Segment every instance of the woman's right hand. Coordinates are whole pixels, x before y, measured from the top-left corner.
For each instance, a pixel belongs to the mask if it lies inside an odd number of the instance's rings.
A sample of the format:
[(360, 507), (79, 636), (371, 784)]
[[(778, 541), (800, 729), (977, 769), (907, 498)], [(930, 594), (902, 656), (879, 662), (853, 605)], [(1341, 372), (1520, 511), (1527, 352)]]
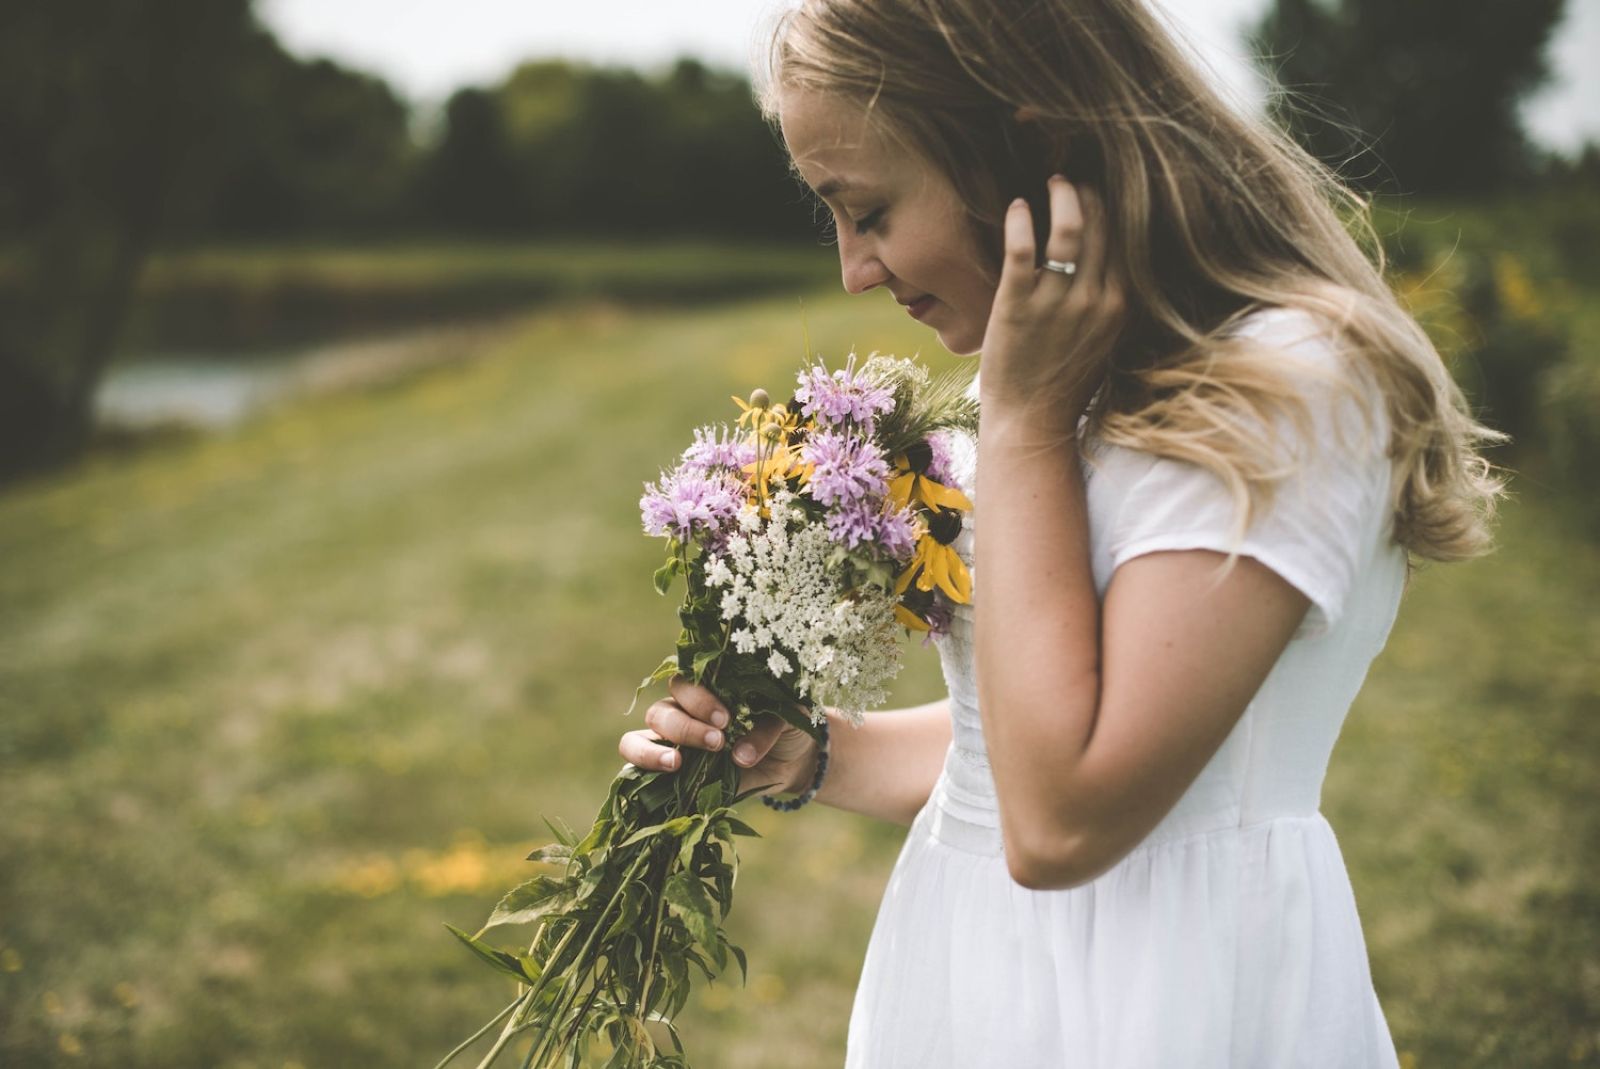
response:
[[(669, 682), (670, 697), (653, 703), (643, 714), (648, 728), (626, 732), (619, 741), (619, 752), (629, 762), (645, 770), (671, 772), (682, 766), (677, 749), (654, 740), (663, 740), (709, 750), (719, 750), (727, 743), (723, 729), (731, 722), (731, 715), (712, 691), (677, 674)], [(810, 735), (771, 712), (757, 716), (753, 728), (735, 742), (734, 761), (741, 769), (738, 793), (742, 794), (753, 787), (772, 784), (762, 795), (804, 791), (814, 774), (819, 746)], [(743, 756), (749, 746), (748, 760)]]

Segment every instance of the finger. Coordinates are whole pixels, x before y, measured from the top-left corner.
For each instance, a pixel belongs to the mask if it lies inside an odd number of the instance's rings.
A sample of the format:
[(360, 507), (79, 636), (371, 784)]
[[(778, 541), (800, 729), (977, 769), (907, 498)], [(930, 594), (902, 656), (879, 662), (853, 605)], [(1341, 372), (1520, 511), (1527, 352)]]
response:
[[(1051, 211), (1051, 227), (1046, 243), (1046, 256), (1051, 259), (1066, 262), (1077, 262), (1083, 254), (1083, 238), (1085, 219), (1079, 191), (1064, 176), (1057, 174), (1051, 177), (1048, 183)], [(1074, 277), (1053, 271), (1068, 285)]]
[(1103, 202), (1095, 190), (1085, 187), (1077, 192), (1082, 207), (1081, 242), (1078, 271), (1079, 279), (1088, 285), (1092, 294), (1104, 293), (1106, 281), (1105, 274), (1107, 260), (1106, 216)]
[(786, 726), (786, 722), (780, 717), (774, 714), (766, 714), (758, 719), (751, 731), (744, 736), (734, 748), (733, 755), (736, 763), (745, 767), (753, 766), (765, 758)]
[(1036, 281), (1035, 244), (1030, 208), (1024, 198), (1016, 198), (1008, 209), (1004, 221), (1004, 252), (1001, 275), (996, 294), (998, 303), (1002, 300), (1021, 301), (1032, 293)]
[(676, 699), (663, 699), (652, 704), (645, 712), (645, 723), (664, 738), (677, 743), (715, 751), (722, 746), (724, 737), (721, 731), (690, 715), (682, 709)]
[(718, 727), (726, 727), (730, 717), (728, 710), (712, 691), (701, 685), (695, 683), (680, 674), (669, 679), (669, 689), (673, 697), (686, 713), (700, 720)]
[(651, 770), (673, 770), (679, 766), (681, 759), (676, 749), (653, 732), (642, 730), (635, 730), (624, 734), (619, 741), (618, 751), (626, 761), (638, 767)]

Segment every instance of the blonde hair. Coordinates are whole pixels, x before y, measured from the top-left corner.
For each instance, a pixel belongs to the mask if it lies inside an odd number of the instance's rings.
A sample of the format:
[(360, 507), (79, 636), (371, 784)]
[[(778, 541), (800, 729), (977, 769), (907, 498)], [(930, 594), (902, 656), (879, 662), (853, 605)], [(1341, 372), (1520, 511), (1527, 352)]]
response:
[(1107, 442), (1199, 464), (1226, 481), (1238, 504), (1238, 529), (1270, 496), (1286, 470), (1256, 430), (1286, 414), (1304, 430), (1308, 419), (1303, 393), (1273, 350), (1233, 332), (1250, 312), (1273, 307), (1301, 308), (1327, 325), (1345, 355), (1343, 389), (1358, 397), (1355, 378), (1368, 378), (1387, 403), (1394, 539), (1412, 556), (1444, 561), (1471, 558), (1490, 549), (1489, 522), (1505, 482), (1477, 450), (1507, 437), (1476, 421), (1438, 352), (1383, 279), (1384, 257), (1371, 225), (1368, 203), (1274, 125), (1238, 114), (1219, 96), (1141, 0), (805, 0), (778, 19), (758, 89), (763, 114), (776, 126), (780, 92), (789, 89), (826, 93), (861, 105), (879, 129), (942, 171), (958, 192), (992, 271), (999, 271), (1003, 210), (1013, 196), (1035, 191), (1054, 170), (1104, 191), (1111, 261), (1127, 295), (1128, 325), (1089, 414), (1088, 432)]

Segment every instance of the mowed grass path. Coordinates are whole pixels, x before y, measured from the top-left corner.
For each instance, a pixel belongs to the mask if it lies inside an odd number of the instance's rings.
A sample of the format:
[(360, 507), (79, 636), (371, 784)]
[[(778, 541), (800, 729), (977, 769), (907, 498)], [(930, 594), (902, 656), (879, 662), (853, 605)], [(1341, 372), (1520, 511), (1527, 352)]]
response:
[[(675, 638), (674, 603), (649, 587), (662, 548), (638, 529), (640, 486), (673, 459), (695, 424), (735, 416), (730, 392), (786, 390), (805, 341), (835, 362), (854, 344), (958, 364), (890, 303), (828, 294), (670, 314), (596, 305), (540, 313), (509, 341), (460, 366), (368, 393), (308, 401), (220, 437), (114, 458), (0, 496), (0, 1063), (126, 1067), (428, 1065), (502, 1005), (511, 991), (448, 936), (444, 922), (475, 929), (501, 891), (533, 871), (523, 854), (551, 838), (541, 815), (585, 828), (620, 762), (615, 749), (634, 687)], [(1422, 573), (1336, 749), (1324, 801), (1353, 875), (1380, 993), (1409, 1066), (1594, 1065), (1600, 929), (1596, 779), (1600, 554), (1575, 538), (1533, 485), (1522, 485), (1494, 558)], [(747, 817), (765, 837), (739, 840), (742, 865), (730, 935), (750, 953), (751, 981), (702, 986), (680, 1023), (699, 1069), (839, 1065), (853, 988), (878, 900), (905, 830), (817, 807), (786, 815), (750, 803)], [(943, 694), (936, 654), (911, 643), (893, 705), (918, 704)]]

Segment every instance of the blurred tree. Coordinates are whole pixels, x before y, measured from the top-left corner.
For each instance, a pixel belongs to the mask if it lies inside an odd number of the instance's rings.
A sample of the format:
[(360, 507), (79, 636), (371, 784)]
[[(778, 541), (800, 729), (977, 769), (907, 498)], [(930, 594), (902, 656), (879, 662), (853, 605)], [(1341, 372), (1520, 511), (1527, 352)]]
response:
[(445, 135), (423, 169), (422, 198), (428, 219), (455, 230), (504, 230), (545, 235), (798, 237), (812, 233), (810, 214), (788, 172), (783, 152), (756, 108), (749, 84), (740, 77), (711, 70), (694, 59), (684, 59), (658, 75), (545, 60), (524, 63), (493, 91), (467, 90), (451, 99)]
[(192, 224), (211, 233), (245, 236), (307, 232), (326, 234), (362, 232), (402, 224), (416, 153), (408, 128), (409, 110), (385, 81), (322, 59), (303, 62), (287, 54), (272, 35), (263, 31), (254, 36), (249, 58), (234, 74), (239, 86), (241, 113), (217, 147), (223, 161), (205, 210)]
[(0, 227), (9, 237), (4, 269), (10, 276), (5, 306), (0, 306), (0, 480), (74, 457), (89, 437), (93, 390), (111, 354), (143, 262), (171, 205), (183, 204), (215, 162), (218, 135), (239, 114), (233, 72), (248, 54), (255, 31), (248, 0), (7, 0), (0, 11)]
[(489, 234), (527, 230), (530, 194), (508, 142), (500, 98), (481, 89), (467, 88), (453, 94), (446, 105), (444, 134), (439, 144), (421, 166), (419, 196), (424, 217), (449, 229)]
[(1307, 148), (1351, 181), (1368, 189), (1420, 193), (1475, 193), (1500, 188), (1534, 173), (1533, 157), (1518, 114), (1518, 100), (1549, 78), (1545, 44), (1563, 12), (1564, 0), (1403, 0), (1277, 0), (1251, 34), (1250, 47), (1270, 76), (1288, 92), (1273, 95), (1272, 112)]

